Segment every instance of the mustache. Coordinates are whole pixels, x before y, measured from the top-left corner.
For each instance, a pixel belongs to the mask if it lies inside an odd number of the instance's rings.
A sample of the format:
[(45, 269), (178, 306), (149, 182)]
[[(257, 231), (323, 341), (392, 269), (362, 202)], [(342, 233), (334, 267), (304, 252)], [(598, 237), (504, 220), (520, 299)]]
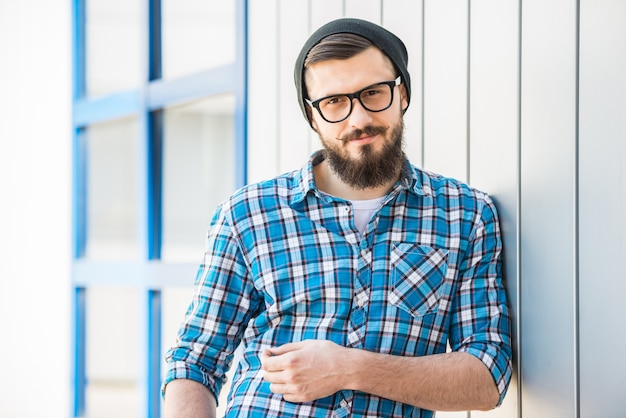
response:
[(341, 137), (335, 138), (345, 143), (357, 139), (364, 134), (368, 136), (372, 136), (380, 134), (384, 134), (388, 129), (388, 127), (378, 126), (367, 126), (362, 129), (356, 129), (349, 133)]

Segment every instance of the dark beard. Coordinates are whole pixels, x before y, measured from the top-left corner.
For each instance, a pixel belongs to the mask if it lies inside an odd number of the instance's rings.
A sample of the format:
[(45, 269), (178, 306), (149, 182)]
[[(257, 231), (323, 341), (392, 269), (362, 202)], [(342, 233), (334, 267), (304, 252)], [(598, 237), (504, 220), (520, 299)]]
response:
[[(336, 148), (325, 147), (325, 154), (331, 168), (343, 182), (358, 190), (378, 187), (392, 181), (397, 180), (404, 161), (403, 142), (403, 120), (390, 132), (392, 140), (384, 145), (380, 152), (375, 153), (370, 144), (362, 145), (360, 158), (355, 160), (343, 155)], [(347, 138), (340, 138), (344, 143), (365, 133), (368, 134), (383, 133), (387, 130), (383, 128), (368, 128), (361, 130), (356, 130)]]

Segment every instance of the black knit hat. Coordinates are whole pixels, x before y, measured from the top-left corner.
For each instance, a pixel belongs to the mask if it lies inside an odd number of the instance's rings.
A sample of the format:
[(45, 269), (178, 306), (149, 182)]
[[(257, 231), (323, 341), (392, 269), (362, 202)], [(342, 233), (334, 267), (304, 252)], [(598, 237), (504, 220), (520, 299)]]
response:
[(396, 69), (400, 73), (407, 92), (407, 107), (410, 100), (410, 76), (408, 72), (408, 54), (404, 43), (394, 34), (382, 27), (373, 23), (363, 20), (351, 18), (342, 18), (330, 22), (324, 25), (314, 32), (305, 43), (298, 56), (295, 64), (294, 73), (294, 78), (298, 96), (299, 104), (306, 119), (310, 122), (306, 109), (306, 104), (304, 100), (307, 96), (306, 88), (303, 75), (304, 71), (304, 63), (310, 50), (323, 39), (330, 35), (341, 33), (349, 33), (362, 36), (371, 42), (390, 58)]

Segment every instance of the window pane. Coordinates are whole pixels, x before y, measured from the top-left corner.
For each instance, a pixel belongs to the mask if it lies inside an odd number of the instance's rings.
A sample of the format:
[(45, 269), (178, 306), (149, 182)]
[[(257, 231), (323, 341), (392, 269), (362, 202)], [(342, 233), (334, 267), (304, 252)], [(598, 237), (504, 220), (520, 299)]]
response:
[(110, 286), (90, 286), (86, 293), (87, 301), (86, 365), (87, 383), (86, 390), (87, 404), (87, 417), (94, 418), (114, 417), (119, 418), (133, 418), (141, 416), (139, 375), (143, 358), (140, 354), (142, 326), (139, 313), (142, 309), (139, 289)]
[(211, 217), (217, 204), (229, 196), (234, 190), (235, 185), (234, 148), (234, 96), (229, 94), (215, 97), (179, 107), (166, 109), (164, 117), (163, 200), (163, 231), (162, 258), (171, 261), (199, 261), (204, 247), (204, 240)]
[(138, 140), (138, 122), (133, 117), (119, 120), (90, 126), (87, 130), (87, 234), (86, 257), (93, 259), (104, 259), (117, 260), (140, 259), (140, 247), (138, 239)]
[(236, 46), (235, 39), (235, 19), (236, 7), (235, 0), (210, 1), (200, 0), (162, 0), (163, 22), (162, 32), (163, 38), (163, 78), (172, 78), (190, 74), (227, 64), (234, 63)]
[(130, 88), (138, 88), (142, 80), (141, 65), (143, 53), (140, 21), (142, 1), (134, 0), (86, 0), (86, 37), (87, 93), (91, 96), (96, 96)]

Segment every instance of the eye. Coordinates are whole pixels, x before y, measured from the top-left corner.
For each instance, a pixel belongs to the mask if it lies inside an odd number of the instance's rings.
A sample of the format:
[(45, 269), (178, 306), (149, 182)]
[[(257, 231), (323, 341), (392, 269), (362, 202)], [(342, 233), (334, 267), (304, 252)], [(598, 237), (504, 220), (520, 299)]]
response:
[(321, 104), (323, 106), (332, 106), (339, 105), (343, 104), (348, 100), (346, 96), (333, 96), (323, 100)]
[(374, 88), (369, 88), (361, 93), (361, 97), (369, 97), (377, 95), (381, 93), (381, 91), (380, 87), (372, 87)]

